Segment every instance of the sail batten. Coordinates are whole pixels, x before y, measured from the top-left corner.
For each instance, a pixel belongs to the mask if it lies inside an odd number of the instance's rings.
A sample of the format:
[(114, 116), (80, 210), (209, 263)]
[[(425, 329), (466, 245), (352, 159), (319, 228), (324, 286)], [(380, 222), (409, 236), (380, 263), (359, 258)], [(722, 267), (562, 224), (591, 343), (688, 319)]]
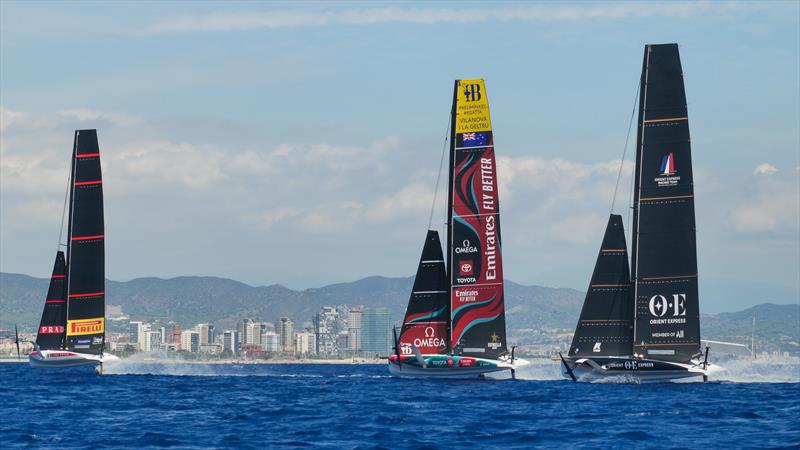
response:
[(684, 362), (700, 353), (700, 344), (695, 217), (693, 179), (687, 109), (681, 64), (677, 44), (646, 45), (643, 63), (636, 161), (632, 247), (632, 278), (634, 285), (635, 319), (634, 353), (642, 355), (657, 355), (661, 359)]

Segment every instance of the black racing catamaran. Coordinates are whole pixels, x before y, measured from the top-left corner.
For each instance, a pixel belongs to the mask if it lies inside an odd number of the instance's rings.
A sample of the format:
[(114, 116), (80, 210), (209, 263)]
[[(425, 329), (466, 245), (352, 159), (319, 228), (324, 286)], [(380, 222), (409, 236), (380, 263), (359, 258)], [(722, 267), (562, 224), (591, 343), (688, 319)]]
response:
[(448, 227), (447, 245), (448, 259), (444, 259), (438, 231), (428, 230), (413, 288), (399, 337), (395, 331), (395, 354), (389, 357), (389, 368), (392, 375), (414, 377), (448, 377), (473, 376), (496, 371), (513, 370), (527, 362), (517, 358), (507, 348), (506, 337), (498, 195), (493, 135), (484, 81), (480, 79), (455, 81), (449, 134), (450, 152), (447, 223)]
[[(67, 367), (85, 365), (99, 365), (117, 357), (103, 352), (105, 341), (105, 301), (103, 193), (99, 149), (96, 130), (79, 130), (75, 132), (68, 192), (67, 241), (64, 245), (59, 237), (59, 246), (36, 340), (36, 348), (29, 356), (29, 364), (34, 367)], [(66, 247), (66, 255), (61, 251), (61, 247)]]
[(635, 381), (662, 380), (701, 376), (706, 380), (709, 371), (708, 350), (703, 355), (700, 337), (694, 197), (688, 118), (681, 63), (677, 44), (645, 45), (639, 97), (637, 149), (634, 175), (632, 249), (630, 273), (622, 216), (611, 214), (574, 336), (567, 358), (562, 356), (562, 373), (575, 381), (606, 376), (625, 376)]

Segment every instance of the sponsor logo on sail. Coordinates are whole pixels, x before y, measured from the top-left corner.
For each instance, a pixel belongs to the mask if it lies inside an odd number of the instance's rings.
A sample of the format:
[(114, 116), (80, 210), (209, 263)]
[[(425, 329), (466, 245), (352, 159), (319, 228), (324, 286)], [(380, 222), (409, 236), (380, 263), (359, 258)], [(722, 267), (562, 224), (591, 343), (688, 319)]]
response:
[(459, 262), (459, 272), (462, 277), (472, 276), (474, 271), (474, 267), (471, 260), (463, 260)]
[(675, 161), (674, 152), (669, 153), (664, 155), (659, 170), (659, 174), (654, 180), (659, 187), (676, 186), (680, 181), (680, 176), (678, 176), (675, 167)]
[(477, 247), (473, 246), (469, 240), (465, 239), (460, 247), (455, 247), (454, 250), (456, 254), (466, 254), (477, 253), (478, 251)]
[(477, 298), (480, 292), (476, 290), (456, 290), (455, 293), (459, 301), (464, 302), (473, 302), (477, 301)]
[(648, 307), (650, 314), (657, 319), (650, 319), (650, 325), (656, 325), (686, 323), (685, 314), (686, 316), (686, 294), (681, 294), (672, 294), (671, 300), (668, 300), (666, 296), (658, 294), (651, 297), (649, 301)]
[(463, 86), (463, 92), (466, 102), (480, 101), (482, 97), (481, 92), (481, 88), (480, 84), (468, 84)]
[(433, 327), (426, 327), (424, 333), (424, 338), (415, 338), (413, 344), (418, 348), (441, 348), (445, 347), (445, 340), (436, 336), (436, 329)]
[(82, 335), (99, 334), (104, 333), (104, 318), (95, 318), (91, 319), (69, 320), (67, 324), (68, 335)]
[(596, 353), (600, 353), (601, 351), (601, 342), (595, 342), (593, 349), (593, 352)]
[(62, 326), (40, 326), (39, 333), (40, 334), (60, 334), (64, 333), (65, 328)]
[(485, 276), (487, 280), (495, 280), (497, 277), (497, 250), (498, 244), (497, 239), (496, 216), (491, 215), (486, 217), (485, 228), (485, 242), (486, 244), (484, 254), (486, 258), (486, 263)]
[(490, 338), (491, 342), (487, 343), (487, 347), (493, 350), (496, 350), (502, 346), (502, 342), (500, 340), (499, 336), (495, 333), (493, 333)]

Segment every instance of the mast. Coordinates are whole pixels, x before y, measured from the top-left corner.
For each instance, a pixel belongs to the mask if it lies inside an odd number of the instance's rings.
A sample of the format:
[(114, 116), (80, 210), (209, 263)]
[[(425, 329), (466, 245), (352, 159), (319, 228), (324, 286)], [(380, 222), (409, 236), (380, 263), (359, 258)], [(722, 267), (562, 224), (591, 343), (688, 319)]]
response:
[(507, 353), (504, 306), (502, 260), (496, 166), (492, 129), (485, 83), (483, 79), (457, 80), (455, 100), (454, 136), (451, 147), (449, 223), (449, 275), (451, 291), (451, 345), (454, 354), (487, 358), (496, 358)]
[[(448, 185), (447, 218), (447, 246), (446, 251), (447, 255), (446, 264), (446, 274), (449, 280), (451, 280), (450, 274), (452, 273), (453, 225), (452, 211), (453, 203), (453, 187), (454, 165), (456, 126), (456, 110), (459, 84), (461, 80), (455, 80), (454, 84), (451, 111), (449, 143)], [(451, 339), (452, 325), (452, 311), (448, 315), (448, 331), (446, 341), (447, 353), (453, 352), (453, 344)], [(448, 290), (449, 292), (453, 284), (448, 280)]]
[(70, 303), (68, 294), (69, 288), (71, 262), (71, 242), (73, 218), (73, 202), (76, 154), (77, 152), (78, 130), (74, 132), (73, 147), (73, 151), (71, 156), (70, 173), (68, 187), (69, 196), (68, 205), (67, 239), (66, 250), (66, 279), (64, 297), (66, 301), (65, 321), (64, 322), (65, 327), (62, 338), (61, 349), (66, 348), (67, 344), (66, 339), (66, 318), (69, 317), (69, 309)]
[(102, 353), (104, 341), (105, 309), (105, 283), (103, 197), (99, 147), (97, 141), (96, 130), (77, 130), (73, 154), (68, 237), (67, 282), (67, 305), (66, 348), (82, 353), (97, 354)]
[(697, 267), (693, 180), (687, 109), (680, 58), (677, 44), (646, 45), (643, 61), (639, 114), (638, 139), (634, 197), (634, 228), (632, 234), (632, 278), (634, 285), (635, 319), (633, 350), (635, 354), (678, 362), (687, 362), (700, 354), (699, 310), (697, 280)]

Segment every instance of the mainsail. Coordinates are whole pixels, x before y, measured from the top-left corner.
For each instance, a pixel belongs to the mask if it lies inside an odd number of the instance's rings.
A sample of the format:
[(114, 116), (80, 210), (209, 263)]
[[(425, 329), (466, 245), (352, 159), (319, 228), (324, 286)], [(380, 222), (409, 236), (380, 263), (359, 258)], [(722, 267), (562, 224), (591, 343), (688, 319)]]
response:
[(684, 363), (700, 353), (699, 313), (693, 180), (687, 110), (681, 65), (677, 44), (646, 45), (641, 79), (636, 162), (632, 243), (632, 275), (635, 286), (635, 311), (634, 352), (645, 356)]
[(67, 271), (67, 303), (66, 348), (82, 353), (101, 354), (104, 344), (104, 326), (105, 304), (103, 193), (99, 149), (96, 130), (77, 130), (75, 136), (75, 142), (73, 151), (70, 193), (68, 232)]
[(612, 214), (610, 216), (594, 270), (569, 352), (569, 356), (621, 356), (630, 354), (633, 335), (633, 305), (627, 252), (622, 217)]
[(454, 353), (469, 356), (494, 358), (507, 353), (506, 342), (499, 212), (499, 202), (492, 130), (486, 89), (483, 79), (455, 81), (452, 118), (449, 176), (448, 248), (450, 252), (448, 263), (451, 291), (451, 346)]
[(399, 340), (401, 352), (406, 355), (412, 354), (412, 346), (416, 346), (422, 354), (438, 354), (445, 353), (447, 349), (447, 335), (449, 315), (449, 292), (444, 259), (438, 232), (434, 230), (428, 230), (416, 276), (406, 312)]
[(63, 347), (65, 333), (66, 315), (66, 281), (65, 277), (66, 273), (66, 267), (64, 253), (58, 250), (55, 260), (51, 278), (40, 323), (37, 334), (36, 345), (38, 349), (46, 350), (59, 349)]

